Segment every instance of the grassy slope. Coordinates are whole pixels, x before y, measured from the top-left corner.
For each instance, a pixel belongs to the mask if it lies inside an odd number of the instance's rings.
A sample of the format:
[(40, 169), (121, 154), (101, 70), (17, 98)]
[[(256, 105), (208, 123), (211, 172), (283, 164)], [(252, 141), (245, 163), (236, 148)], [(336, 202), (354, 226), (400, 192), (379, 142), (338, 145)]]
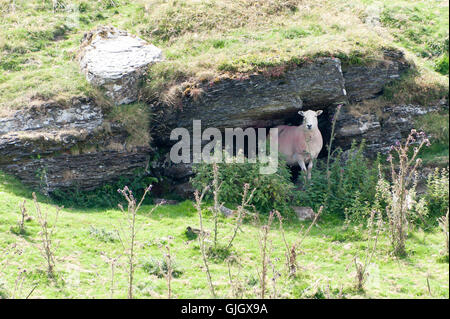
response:
[[(76, 94), (95, 94), (79, 72), (74, 56), (83, 32), (101, 24), (111, 24), (130, 31), (160, 46), (165, 52), (167, 61), (153, 68), (145, 90), (150, 97), (162, 87), (191, 78), (211, 80), (226, 72), (248, 72), (318, 54), (336, 54), (358, 64), (380, 54), (381, 45), (398, 46), (406, 50), (409, 58), (417, 64), (419, 72), (406, 78), (402, 84), (389, 89), (387, 98), (397, 102), (419, 101), (425, 95), (433, 95), (436, 87), (448, 92), (448, 78), (437, 73), (445, 59), (445, 40), (448, 36), (448, 1), (372, 1), (368, 0), (322, 1), (303, 1), (304, 7), (292, 12), (288, 1), (257, 2), (263, 5), (257, 6), (248, 1), (117, 1), (118, 7), (109, 7), (110, 1), (65, 1), (76, 5), (79, 13), (52, 12), (51, 1), (15, 1), (17, 6), (13, 12), (9, 0), (0, 1), (0, 114), (10, 108), (22, 108), (32, 99), (66, 99)], [(38, 229), (35, 221), (28, 223), (29, 236), (16, 236), (9, 230), (18, 220), (18, 204), (25, 198), (31, 211), (30, 191), (24, 188), (16, 181), (0, 173), (0, 262), (8, 260), (5, 269), (0, 263), (1, 280), (6, 281), (6, 289), (13, 289), (19, 267), (25, 266), (28, 272), (20, 297), (24, 296), (36, 282), (40, 283), (33, 297), (108, 297), (109, 268), (99, 255), (101, 251), (112, 255), (121, 251), (119, 242), (105, 243), (89, 235), (89, 226), (109, 230), (120, 221), (118, 210), (77, 210), (65, 209), (59, 223), (58, 238), (61, 242), (58, 267), (65, 284), (48, 284), (41, 272), (43, 265), (36, 247)], [(368, 284), (367, 296), (351, 290), (352, 257), (367, 244), (363, 238), (352, 240), (342, 229), (342, 222), (326, 218), (305, 242), (304, 251), (299, 260), (304, 269), (300, 278), (293, 280), (282, 278), (280, 288), (285, 297), (311, 296), (317, 282), (324, 287), (329, 279), (333, 295), (342, 286), (347, 297), (429, 297), (425, 279), (429, 275), (433, 297), (449, 297), (448, 264), (438, 262), (444, 237), (436, 231), (428, 233), (415, 232), (408, 242), (408, 247), (414, 252), (406, 259), (397, 260), (387, 256), (389, 247), (386, 238), (381, 241), (372, 278), (379, 278)], [(174, 292), (177, 297), (209, 297), (208, 289), (197, 242), (183, 244), (187, 239), (183, 233), (186, 226), (197, 226), (198, 220), (189, 201), (173, 207), (160, 208), (153, 216), (148, 216), (149, 206), (145, 206), (138, 220), (147, 224), (140, 235), (140, 243), (171, 235), (175, 237), (174, 254), (183, 275), (174, 281)], [(246, 281), (257, 278), (255, 261), (259, 258), (255, 228), (248, 223), (236, 241), (236, 250), (244, 267), (241, 274)], [(164, 280), (148, 276), (139, 266), (136, 280), (140, 285), (136, 293), (140, 297), (165, 295)], [(425, 117), (420, 125), (431, 129), (442, 143), (430, 157), (433, 162), (437, 153), (442, 153), (448, 163), (448, 120), (445, 133), (438, 121), (442, 115)], [(226, 263), (212, 264), (213, 279), (219, 286), (219, 296), (229, 296)], [(281, 261), (277, 262), (278, 269), (282, 267), (282, 244), (279, 231), (273, 231), (274, 253)], [(121, 269), (117, 276), (116, 297), (126, 297), (126, 280)], [(365, 16), (372, 11), (380, 13), (382, 27), (372, 27), (364, 23)], [(144, 246), (140, 251), (139, 262), (150, 255), (160, 257), (162, 253), (154, 246)], [(294, 221), (288, 226), (287, 235), (292, 241), (301, 225)], [(224, 220), (224, 228), (229, 230), (232, 226)], [(248, 284), (246, 289), (250, 295), (254, 288)], [(345, 242), (335, 242), (335, 238), (343, 238)]]
[[(287, 279), (284, 275), (278, 280), (280, 296), (287, 298), (310, 297), (321, 297), (329, 284), (331, 289), (330, 296), (336, 297), (341, 286), (345, 298), (429, 298), (426, 280), (428, 275), (433, 298), (449, 298), (449, 272), (448, 263), (440, 261), (440, 252), (443, 248), (443, 234), (439, 232), (414, 232), (407, 241), (410, 256), (405, 259), (396, 259), (388, 255), (390, 247), (386, 238), (381, 238), (365, 294), (353, 290), (353, 257), (362, 253), (367, 244), (365, 236), (358, 232), (342, 231), (342, 221), (333, 221), (329, 216), (324, 218), (305, 241), (302, 249), (304, 253), (298, 259), (302, 269), (296, 279)], [(20, 269), (28, 270), (23, 285), (17, 296), (24, 297), (34, 285), (39, 284), (32, 296), (36, 298), (109, 298), (110, 269), (101, 256), (101, 251), (113, 258), (122, 252), (120, 242), (104, 242), (89, 234), (90, 226), (110, 231), (121, 222), (120, 212), (116, 210), (97, 211), (64, 209), (58, 223), (57, 239), (59, 243), (57, 266), (59, 279), (56, 284), (45, 277), (43, 260), (37, 250), (38, 228), (35, 220), (26, 224), (28, 235), (20, 236), (11, 233), (10, 227), (15, 226), (18, 218), (18, 204), (25, 199), (30, 213), (34, 213), (29, 196), (30, 192), (13, 179), (0, 174), (0, 255), (8, 254), (7, 258), (0, 258), (0, 280), (6, 288), (12, 291)], [(143, 207), (137, 221), (144, 226), (139, 235), (138, 265), (136, 275), (136, 297), (166, 297), (165, 280), (144, 273), (142, 263), (151, 256), (161, 258), (161, 253), (153, 243), (157, 239), (173, 236), (174, 240), (171, 250), (179, 270), (183, 271), (182, 275), (173, 281), (173, 294), (179, 298), (193, 298), (210, 297), (207, 282), (197, 241), (188, 242), (184, 231), (187, 226), (198, 227), (198, 219), (191, 202), (187, 201), (175, 206), (162, 207), (149, 216), (150, 205)], [(247, 222), (236, 239), (234, 250), (243, 266), (239, 277), (245, 284), (246, 297), (252, 297), (258, 285), (250, 282), (257, 280), (257, 264), (260, 257), (255, 226)], [(231, 297), (226, 262), (217, 262), (210, 265), (214, 281), (220, 297)], [(283, 271), (283, 244), (279, 230), (275, 226), (270, 235), (274, 248), (272, 256), (278, 271)], [(126, 297), (126, 278), (123, 269), (117, 268), (115, 297)], [(287, 241), (293, 241), (302, 224), (292, 221), (286, 227)], [(220, 231), (229, 235), (232, 226), (229, 220), (222, 220)], [(52, 217), (55, 210), (41, 198), (42, 207), (49, 210)], [(212, 223), (206, 222), (206, 229), (212, 230)]]
[[(132, 32), (154, 43), (163, 49), (167, 61), (152, 68), (145, 90), (149, 98), (159, 95), (163, 89), (169, 91), (173, 84), (188, 80), (213, 80), (224, 73), (251, 72), (270, 66), (299, 61), (304, 58), (316, 55), (336, 55), (355, 63), (366, 62), (379, 55), (383, 46), (398, 46), (407, 51), (419, 67), (418, 85), (434, 87), (440, 84), (448, 92), (447, 78), (440, 77), (434, 70), (441, 70), (448, 51), (448, 1), (405, 1), (335, 0), (298, 2), (291, 0), (255, 1), (246, 0), (234, 1), (195, 0), (111, 1), (57, 1), (66, 7), (58, 8), (53, 12), (52, 1), (0, 0), (0, 111), (7, 112), (7, 108), (19, 108), (28, 104), (31, 99), (52, 99), (66, 100), (71, 96), (79, 94), (95, 95), (79, 72), (75, 57), (83, 33), (100, 24), (110, 24)], [(363, 21), (374, 15), (380, 17), (382, 24), (376, 27)], [(170, 100), (171, 92), (165, 92), (160, 97)]]

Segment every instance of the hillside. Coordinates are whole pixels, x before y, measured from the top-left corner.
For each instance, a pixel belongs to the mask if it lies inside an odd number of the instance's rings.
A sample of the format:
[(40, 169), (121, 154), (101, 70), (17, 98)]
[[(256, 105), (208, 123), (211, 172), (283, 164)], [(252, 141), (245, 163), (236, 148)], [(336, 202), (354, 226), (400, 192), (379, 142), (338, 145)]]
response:
[(418, 100), (426, 94), (428, 98), (448, 95), (448, 79), (439, 74), (448, 74), (448, 1), (371, 1), (363, 0), (327, 1), (300, 1), (284, 0), (262, 1), (127, 1), (123, 0), (81, 1), (17, 1), (1, 0), (0, 5), (0, 70), (0, 109), (4, 114), (9, 109), (23, 108), (33, 100), (49, 100), (66, 101), (73, 96), (84, 95), (98, 97), (79, 72), (76, 57), (83, 33), (99, 25), (112, 25), (131, 32), (163, 49), (166, 61), (149, 70), (149, 78), (144, 87), (144, 98), (150, 100), (157, 97), (170, 102), (176, 90), (174, 86), (184, 81), (210, 80), (223, 75), (233, 76), (238, 73), (261, 72), (268, 67), (296, 63), (317, 56), (336, 56), (350, 63), (367, 63), (381, 55), (382, 48), (397, 47), (406, 52), (409, 59), (416, 64), (420, 73), (411, 80), (405, 80), (405, 85), (418, 91), (413, 93), (395, 93), (399, 100)]
[[(13, 179), (0, 175), (1, 180), (0, 187), (0, 298), (5, 297), (25, 298), (34, 287), (31, 298), (126, 298), (127, 282), (125, 257), (120, 258), (123, 250), (116, 232), (124, 221), (124, 215), (117, 209), (62, 209), (55, 234), (57, 278), (53, 279), (46, 277), (44, 260), (39, 252), (38, 225), (36, 218), (25, 223), (26, 233), (19, 236), (13, 232), (18, 218), (18, 203), (24, 201), (30, 215), (35, 216), (29, 190)], [(438, 230), (424, 232), (420, 230), (411, 234), (408, 244), (411, 255), (407, 258), (393, 259), (389, 254), (390, 246), (386, 237), (380, 238), (379, 246), (369, 269), (371, 274), (364, 292), (354, 289), (355, 278), (354, 257), (363, 258), (369, 242), (360, 225), (347, 229), (339, 219), (327, 218), (314, 227), (302, 246), (298, 261), (301, 270), (295, 278), (285, 277), (284, 246), (277, 220), (270, 231), (271, 253), (270, 259), (276, 273), (280, 273), (281, 277), (277, 278), (274, 295), (272, 283), (268, 289), (268, 298), (420, 298), (449, 298), (448, 263), (441, 259), (442, 235)], [(164, 262), (163, 252), (158, 247), (158, 242), (166, 243), (169, 237), (173, 237), (170, 244), (174, 270), (179, 272), (172, 280), (172, 298), (211, 298), (197, 239), (186, 235), (186, 226), (198, 227), (198, 216), (189, 200), (176, 205), (161, 207), (149, 215), (152, 206), (143, 206), (136, 219), (141, 229), (137, 238), (139, 245), (136, 253), (135, 298), (167, 298), (167, 283), (157, 265)], [(231, 252), (237, 263), (231, 263), (231, 270), (235, 286), (239, 285), (244, 298), (260, 298), (258, 274), (261, 270), (258, 236), (258, 227), (250, 219), (244, 223)], [(228, 261), (211, 258), (210, 265), (213, 281), (216, 286), (216, 292), (220, 298), (236, 298), (235, 290), (230, 284), (228, 274)], [(284, 226), (288, 243), (298, 240), (300, 227), (308, 227), (309, 223), (290, 220)], [(234, 225), (233, 220), (220, 217), (220, 243), (224, 245), (230, 238)], [(41, 208), (48, 213), (52, 226), (55, 216), (55, 207), (45, 203), (47, 199), (40, 197)], [(205, 210), (205, 228), (210, 230), (214, 227), (210, 214)], [(111, 261), (115, 258), (119, 258), (116, 264), (113, 278), (111, 271)], [(270, 267), (269, 279), (274, 276)], [(263, 218), (262, 223), (268, 222)]]
[[(449, 0), (72, 0), (0, 0), (0, 298), (327, 298), (449, 298), (448, 232), (449, 170)], [(188, 161), (177, 162), (172, 158), (174, 128), (183, 128), (190, 134), (199, 120), (221, 138), (228, 128), (257, 130), (254, 137), (266, 136), (262, 129), (298, 125), (311, 120), (310, 127), (289, 128), (298, 135), (284, 143), (296, 150), (294, 165), (288, 165), (281, 147), (275, 172), (261, 175), (262, 157), (254, 162), (189, 163), (198, 145), (189, 134)], [(235, 154), (251, 152), (250, 133)], [(137, 201), (151, 186), (152, 190), (141, 202)], [(304, 172), (305, 164), (312, 169), (312, 176)]]

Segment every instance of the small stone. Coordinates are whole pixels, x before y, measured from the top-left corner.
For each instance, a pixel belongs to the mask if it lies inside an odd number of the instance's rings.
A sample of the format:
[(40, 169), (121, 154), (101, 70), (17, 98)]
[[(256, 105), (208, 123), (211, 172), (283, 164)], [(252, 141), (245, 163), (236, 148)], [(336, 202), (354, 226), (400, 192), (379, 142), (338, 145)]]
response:
[(310, 207), (306, 207), (292, 206), (292, 208), (296, 214), (300, 221), (311, 220), (312, 220), (315, 218), (315, 214), (312, 208)]
[(221, 213), (227, 217), (229, 217), (233, 215), (234, 211), (224, 206), (221, 206), (219, 210), (220, 210)]
[(153, 201), (155, 205), (161, 204), (162, 205), (177, 205), (179, 202), (176, 200), (169, 200), (161, 198), (155, 198)]

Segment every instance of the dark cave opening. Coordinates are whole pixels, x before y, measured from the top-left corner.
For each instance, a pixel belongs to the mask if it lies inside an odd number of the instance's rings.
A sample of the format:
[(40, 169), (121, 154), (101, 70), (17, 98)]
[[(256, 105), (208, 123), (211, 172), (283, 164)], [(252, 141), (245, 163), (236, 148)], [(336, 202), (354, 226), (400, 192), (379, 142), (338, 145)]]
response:
[[(321, 132), (323, 140), (323, 147), (317, 159), (322, 159), (327, 157), (327, 145), (330, 139), (332, 123), (331, 124), (332, 112), (329, 108), (322, 108), (323, 112), (318, 118), (319, 128)], [(301, 125), (303, 121), (303, 117), (297, 113), (299, 111), (295, 111), (285, 114), (280, 120), (269, 120), (270, 122), (284, 125), (297, 126)], [(291, 172), (293, 182), (297, 181), (300, 171), (299, 165), (291, 165), (289, 168)], [(244, 155), (248, 158), (249, 147), (248, 136), (244, 136)], [(232, 153), (236, 156), (236, 136), (233, 136), (233, 142), (234, 148)], [(171, 150), (168, 144), (159, 146), (164, 149), (165, 149), (167, 153)], [(221, 133), (223, 147), (225, 143), (225, 133), (222, 128)], [(264, 131), (266, 135), (269, 133), (269, 129), (277, 125), (272, 126), (268, 125)], [(256, 142), (258, 139), (258, 127), (253, 127), (256, 134)], [(202, 143), (202, 149), (206, 144), (210, 142), (210, 140), (204, 140)], [(192, 139), (191, 141), (191, 162), (192, 160)], [(173, 141), (171, 145), (175, 144), (178, 141)], [(206, 129), (208, 127), (202, 127), (202, 131)]]
[[(319, 129), (322, 135), (323, 141), (323, 146), (321, 151), (319, 154), (318, 159), (322, 159), (326, 158), (328, 153), (327, 146), (329, 143), (331, 134), (332, 126), (332, 111), (331, 113), (328, 107), (322, 108), (323, 112), (318, 118), (318, 123)], [(283, 125), (300, 126), (303, 122), (303, 117), (296, 112), (295, 113), (291, 113), (286, 116)], [(298, 165), (290, 165), (289, 167), (292, 176), (291, 180), (294, 182), (297, 180), (301, 170)]]

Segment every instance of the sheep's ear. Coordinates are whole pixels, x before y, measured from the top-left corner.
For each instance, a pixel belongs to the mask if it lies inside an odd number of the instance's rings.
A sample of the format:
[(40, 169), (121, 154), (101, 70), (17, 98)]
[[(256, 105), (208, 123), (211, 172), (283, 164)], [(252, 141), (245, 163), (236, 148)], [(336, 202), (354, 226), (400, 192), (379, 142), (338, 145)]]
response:
[(317, 112), (316, 110), (316, 115), (318, 116), (322, 114), (324, 112), (322, 110), (318, 110)]
[(304, 116), (304, 112), (303, 111), (299, 111), (298, 114), (302, 116)]

